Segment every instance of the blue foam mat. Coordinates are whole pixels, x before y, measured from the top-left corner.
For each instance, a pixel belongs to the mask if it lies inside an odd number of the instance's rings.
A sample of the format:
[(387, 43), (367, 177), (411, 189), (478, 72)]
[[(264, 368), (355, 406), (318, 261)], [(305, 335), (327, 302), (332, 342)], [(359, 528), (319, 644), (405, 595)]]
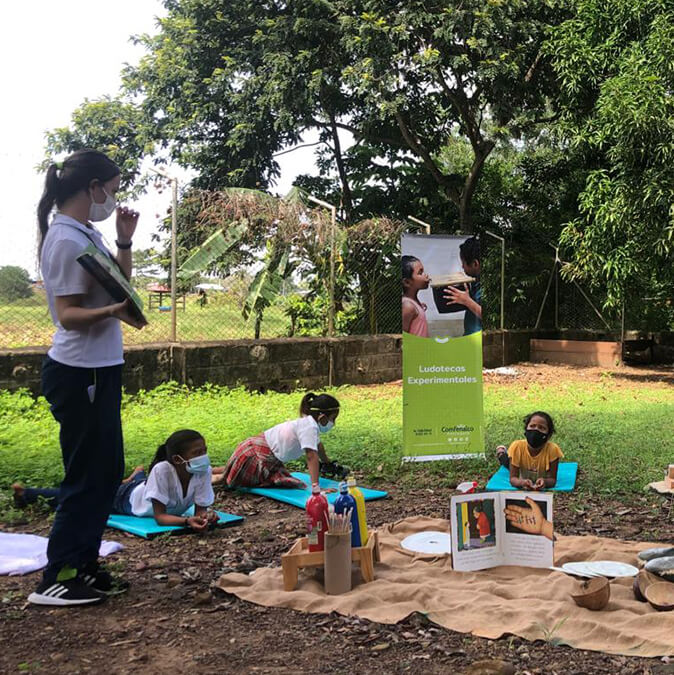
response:
[[(250, 493), (263, 496), (304, 509), (306, 504), (307, 499), (311, 496), (311, 491), (309, 487), (304, 489), (282, 488), (237, 488), (242, 492)], [(370, 501), (387, 497), (388, 493), (385, 491), (371, 489), (358, 486), (362, 493), (365, 501)], [(340, 482), (320, 477), (319, 484), (321, 488), (338, 488)], [(311, 484), (311, 479), (308, 473), (293, 472), (291, 475), (309, 485)], [(329, 503), (333, 503), (340, 494), (337, 492), (326, 494)]]
[[(141, 517), (115, 514), (111, 514), (108, 519), (107, 526), (113, 528), (125, 531), (143, 538), (149, 539), (155, 536), (169, 532), (172, 533), (182, 533), (191, 532), (191, 528), (182, 526), (163, 526), (158, 524), (153, 517)], [(245, 519), (241, 516), (235, 515), (219, 511), (215, 511), (220, 516), (216, 526), (225, 526), (239, 524)], [(192, 506), (184, 515), (194, 515), (194, 509)]]
[[(555, 487), (547, 489), (550, 491), (557, 491), (568, 492), (573, 490), (575, 486), (578, 468), (578, 462), (563, 462), (558, 465), (557, 481)], [(502, 465), (497, 472), (493, 475), (487, 484), (486, 490), (491, 491), (514, 491), (518, 489), (514, 487), (510, 484), (510, 477), (509, 470)]]

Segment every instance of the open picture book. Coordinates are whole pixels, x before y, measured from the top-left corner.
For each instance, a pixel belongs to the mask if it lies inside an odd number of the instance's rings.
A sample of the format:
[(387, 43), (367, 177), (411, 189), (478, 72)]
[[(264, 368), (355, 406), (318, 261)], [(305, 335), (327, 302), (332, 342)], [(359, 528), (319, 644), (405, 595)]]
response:
[(453, 569), (459, 571), (472, 571), (503, 565), (511, 565), (533, 567), (551, 567), (553, 563), (553, 521), (552, 512), (553, 494), (537, 492), (490, 492), (456, 496), (451, 498), (451, 544)]
[(143, 313), (143, 303), (138, 294), (133, 288), (116, 263), (94, 245), (90, 243), (77, 258), (77, 262), (89, 272), (108, 292), (116, 303), (129, 299), (129, 312), (135, 318), (147, 324), (147, 320)]

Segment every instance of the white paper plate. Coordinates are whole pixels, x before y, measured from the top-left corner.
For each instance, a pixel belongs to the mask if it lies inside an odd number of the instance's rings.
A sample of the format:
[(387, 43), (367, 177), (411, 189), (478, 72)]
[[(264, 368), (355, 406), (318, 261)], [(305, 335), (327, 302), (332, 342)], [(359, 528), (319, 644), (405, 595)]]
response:
[(444, 554), (450, 554), (451, 550), (450, 536), (448, 532), (432, 531), (427, 531), (413, 534), (405, 538), (401, 543), (401, 548), (418, 553), (439, 555)]
[(587, 562), (575, 562), (562, 564), (562, 568), (566, 571), (572, 573), (585, 574), (593, 576), (618, 577), (630, 577), (638, 575), (638, 569), (631, 565), (619, 562), (611, 561), (589, 561)]

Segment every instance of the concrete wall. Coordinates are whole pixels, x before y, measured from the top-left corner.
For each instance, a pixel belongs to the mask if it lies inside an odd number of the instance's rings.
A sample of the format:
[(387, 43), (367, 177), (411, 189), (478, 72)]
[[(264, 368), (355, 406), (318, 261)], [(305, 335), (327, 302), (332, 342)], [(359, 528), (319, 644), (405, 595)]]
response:
[[(193, 386), (209, 383), (233, 386), (240, 384), (252, 389), (289, 391), (298, 387), (319, 388), (327, 385), (331, 359), (334, 384), (366, 384), (398, 380), (402, 375), (401, 335), (379, 335), (330, 338), (293, 338), (266, 340), (245, 340), (205, 343), (153, 344), (129, 347), (125, 351), (124, 384), (128, 392), (133, 393), (141, 389), (151, 389), (164, 382), (173, 380)], [(531, 339), (615, 340), (615, 335), (575, 331), (502, 330), (483, 333), (483, 359), (485, 367), (490, 368), (530, 360), (530, 343)], [(35, 393), (39, 392), (41, 363), (46, 352), (46, 348), (0, 350), (0, 389), (14, 390), (25, 386)], [(643, 334), (629, 333), (625, 336), (636, 348), (632, 350), (643, 362), (674, 363), (674, 333)]]
[(326, 385), (332, 360), (333, 383), (337, 385), (378, 383), (400, 379), (402, 368), (402, 338), (397, 335), (380, 335), (331, 338), (293, 338), (266, 340), (242, 340), (223, 343), (188, 343), (174, 349), (174, 378), (193, 387), (207, 383), (230, 384), (240, 383), (263, 392), (268, 389), (289, 391), (298, 387), (319, 388)]
[[(402, 368), (402, 340), (400, 335), (380, 335), (330, 338), (294, 338), (266, 340), (244, 340), (206, 343), (156, 344), (129, 347), (125, 349), (124, 385), (130, 393), (153, 388), (166, 381), (173, 380), (193, 386), (209, 383), (235, 386), (240, 384), (252, 389), (289, 391), (298, 387), (315, 388), (326, 386), (332, 361), (333, 384), (369, 384), (400, 379)], [(14, 390), (26, 386), (35, 394), (40, 390), (40, 367), (47, 349), (0, 350), (0, 389)]]

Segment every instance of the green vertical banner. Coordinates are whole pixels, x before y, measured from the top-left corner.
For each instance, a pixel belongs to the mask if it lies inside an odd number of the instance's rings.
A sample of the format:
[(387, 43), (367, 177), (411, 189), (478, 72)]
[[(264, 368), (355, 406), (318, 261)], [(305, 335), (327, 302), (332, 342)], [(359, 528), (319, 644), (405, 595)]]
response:
[(427, 461), (478, 456), (484, 453), (481, 304), (479, 241), (473, 238), (427, 235), (404, 235), (402, 239), (403, 391), (403, 461)]

